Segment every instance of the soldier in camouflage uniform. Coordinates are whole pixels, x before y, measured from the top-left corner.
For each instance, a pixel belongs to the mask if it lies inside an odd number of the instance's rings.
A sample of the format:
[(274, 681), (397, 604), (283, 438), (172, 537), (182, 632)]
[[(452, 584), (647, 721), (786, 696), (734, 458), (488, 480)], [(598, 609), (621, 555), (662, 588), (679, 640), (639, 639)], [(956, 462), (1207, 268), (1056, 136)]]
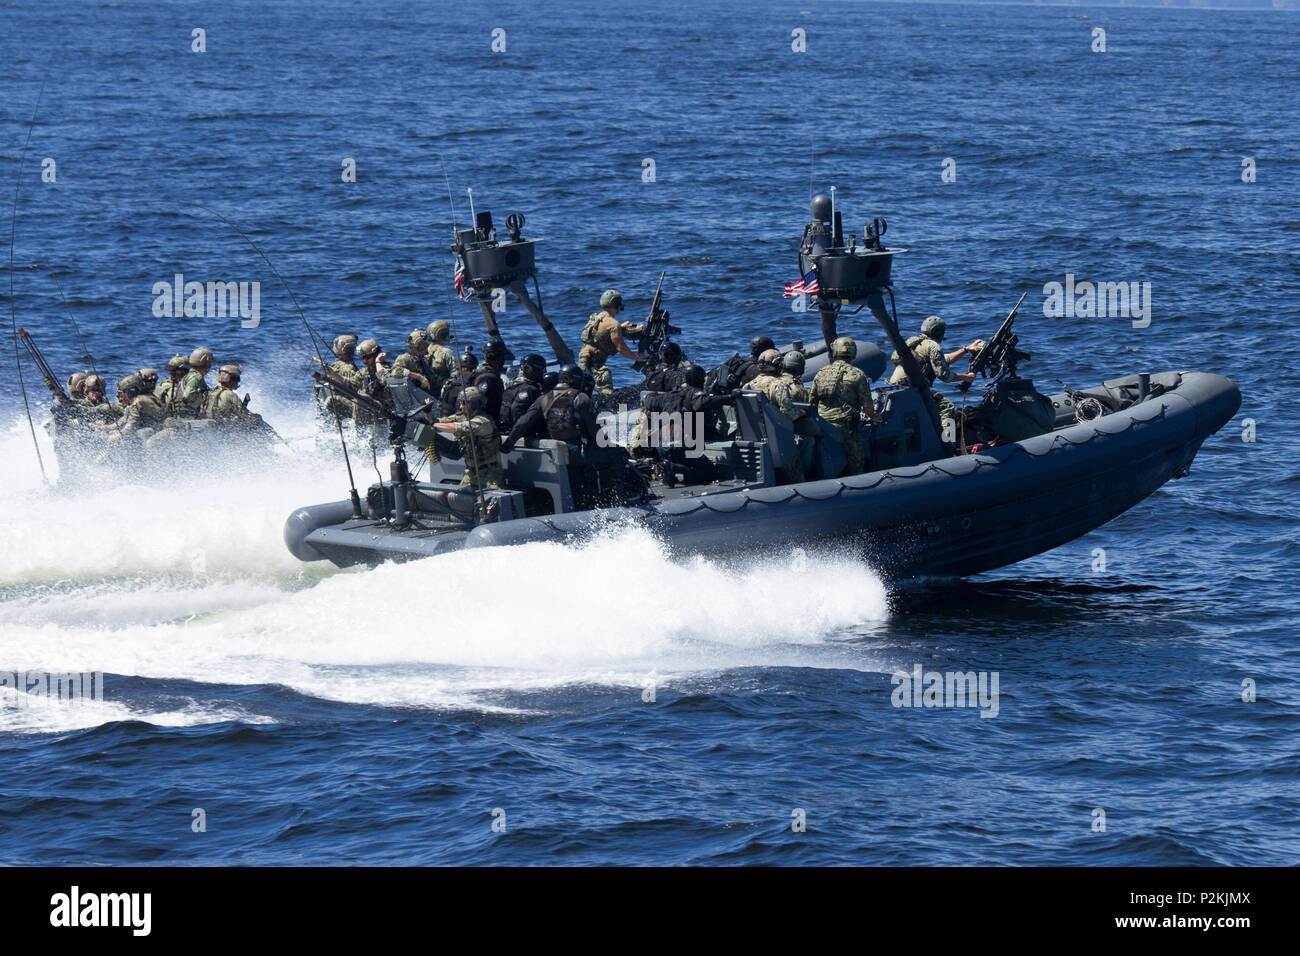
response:
[(431, 393), (437, 395), (445, 384), (457, 374), (458, 362), (455, 353), (449, 346), (451, 331), (450, 323), (446, 320), (437, 320), (429, 324), (426, 331), (430, 341), (427, 356), (430, 367), (434, 374), (435, 379)]
[(408, 349), (394, 361), (389, 374), (393, 378), (409, 377), (414, 384), (426, 392), (430, 392), (435, 377), (427, 357), (428, 347), (428, 337), (425, 329), (416, 329), (407, 336), (406, 342)]
[[(820, 435), (820, 429), (813, 414), (800, 407), (798, 416), (795, 421), (796, 444), (798, 448), (801, 470), (805, 479), (813, 464), (813, 458), (816, 452), (816, 442)], [(806, 360), (801, 352), (793, 350), (783, 355), (781, 380), (786, 384), (792, 403), (810, 404), (812, 400), (809, 390), (803, 383), (802, 379), (806, 366)]]
[[(951, 370), (950, 363), (967, 354), (978, 352), (984, 345), (984, 341), (977, 339), (969, 345), (946, 354), (940, 345), (946, 333), (946, 323), (938, 316), (931, 315), (923, 322), (920, 335), (909, 338), (906, 343), (926, 379), (925, 385), (938, 406), (941, 420), (954, 418), (955, 408), (950, 401), (933, 390), (933, 385), (936, 379), (946, 382), (973, 382), (976, 376), (973, 372), (956, 373)], [(911, 384), (901, 363), (899, 354), (896, 350), (889, 358), (897, 366), (890, 379), (890, 384), (904, 386)]]
[(579, 354), (578, 363), (581, 369), (592, 374), (595, 381), (595, 389), (604, 394), (612, 394), (613, 390), (611, 373), (606, 365), (607, 360), (617, 353), (636, 362), (645, 362), (645, 354), (632, 352), (624, 340), (623, 333), (633, 328), (633, 322), (619, 322), (616, 317), (623, 308), (623, 300), (619, 291), (611, 289), (602, 294), (600, 301), (602, 311), (591, 314), (580, 335), (583, 346)]
[[(459, 399), (461, 413), (437, 419), (432, 426), (436, 431), (451, 434), (460, 443), (466, 470), (460, 485), (482, 489), (499, 490), (504, 480), (499, 458), (501, 442), (496, 423), (483, 413), (483, 396), (477, 388), (469, 386), (460, 390)], [(431, 461), (439, 460), (431, 445), (426, 451)]]
[(121, 416), (124, 410), (120, 404), (110, 404), (105, 401), (106, 382), (100, 375), (93, 374), (86, 377), (84, 384), (85, 397), (82, 401), (85, 407), (82, 421), (97, 426), (115, 424)]
[[(776, 409), (796, 423), (805, 414), (803, 410), (795, 407), (790, 385), (781, 374), (783, 360), (780, 352), (774, 348), (763, 351), (757, 359), (758, 374), (749, 381), (745, 387), (763, 393)], [(781, 467), (779, 477), (782, 483), (797, 483), (805, 479), (802, 455), (803, 448), (796, 441), (798, 453)], [(800, 382), (799, 388), (807, 401), (806, 392)]]
[(66, 390), (70, 398), (75, 401), (84, 399), (85, 393), (85, 381), (88, 377), (90, 373), (84, 372), (79, 372), (70, 376), (66, 383)]
[(815, 375), (811, 398), (816, 403), (818, 415), (840, 431), (847, 460), (843, 476), (861, 474), (866, 468), (866, 452), (860, 435), (861, 415), (865, 414), (874, 424), (882, 420), (874, 408), (869, 381), (864, 373), (850, 363), (856, 355), (856, 345), (851, 338), (841, 337), (832, 342), (831, 351), (833, 361)]
[(169, 416), (177, 416), (182, 381), (188, 369), (188, 355), (178, 354), (170, 359), (167, 365), (169, 379), (158, 384), (154, 392), (156, 398)]
[[(354, 390), (391, 408), (392, 401), (388, 386), (389, 369), (377, 363), (382, 350), (376, 340), (369, 339), (360, 343), (356, 351), (362, 361), (362, 366), (346, 381)], [(355, 419), (358, 427), (376, 428), (387, 424), (387, 418), (368, 406), (358, 404), (355, 413)]]
[(180, 389), (180, 396), (176, 404), (178, 417), (186, 419), (196, 419), (204, 417), (204, 411), (209, 387), (206, 382), (205, 377), (211, 367), (213, 356), (211, 351), (203, 346), (194, 350), (190, 355), (188, 361), (190, 369), (183, 378)]
[(108, 428), (113, 432), (106, 438), (109, 444), (125, 439), (135, 443), (141, 443), (156, 432), (162, 425), (166, 414), (161, 404), (148, 388), (142, 377), (137, 373), (126, 377), (118, 382), (118, 395), (124, 410), (120, 420)]
[[(348, 334), (336, 337), (332, 344), (332, 350), (336, 359), (329, 367), (342, 382), (349, 383), (358, 370), (354, 358), (357, 346), (357, 336)], [(340, 420), (346, 420), (354, 418), (356, 414), (354, 403), (341, 396), (332, 393), (326, 398), (324, 406), (327, 415)]]
[(241, 367), (233, 365), (223, 365), (218, 371), (218, 386), (208, 392), (204, 408), (204, 417), (214, 422), (221, 428), (229, 431), (246, 429), (257, 416), (250, 413), (235, 391), (239, 383), (242, 373)]

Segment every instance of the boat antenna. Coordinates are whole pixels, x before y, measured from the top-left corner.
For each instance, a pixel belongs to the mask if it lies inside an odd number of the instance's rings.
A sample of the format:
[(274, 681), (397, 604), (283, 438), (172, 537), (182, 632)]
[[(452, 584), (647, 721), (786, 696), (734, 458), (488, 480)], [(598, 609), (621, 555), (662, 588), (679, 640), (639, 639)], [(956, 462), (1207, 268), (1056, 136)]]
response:
[[(97, 375), (99, 374), (92, 355), (80, 330), (77, 322), (71, 310), (63, 289), (57, 277), (51, 273), (68, 316), (72, 323), (83, 350), (85, 358), (89, 360), (93, 372)], [(48, 263), (45, 268), (49, 268)]]
[[(198, 203), (184, 203), (204, 210), (228, 225), (258, 254), (278, 280), (290, 299), (302, 322), (311, 337), (312, 346), (322, 367), (328, 367), (324, 360), (319, 344), (320, 338), (306, 318), (297, 300), (281, 274), (263, 251), (239, 226), (217, 211)], [(355, 519), (361, 517), (360, 501), (352, 471), (349, 455), (340, 417), (334, 416), (348, 476), (351, 502)]]
[(467, 187), (467, 192), (471, 209), (471, 223), (477, 230), (477, 223), (472, 192), (472, 187)]
[(810, 147), (810, 178), (809, 197), (810, 203), (814, 193), (815, 171), (815, 145)]
[(16, 215), (19, 196), (22, 181), (21, 177), (26, 155), (38, 113), (44, 82), (40, 87), (20, 158), (11, 214), (11, 230), (9, 252), (9, 293), (15, 365), (19, 384), (42, 479), (48, 486), (49, 480), (45, 470), (22, 374), (18, 345), (18, 333), (14, 292), (14, 256), (16, 229)]

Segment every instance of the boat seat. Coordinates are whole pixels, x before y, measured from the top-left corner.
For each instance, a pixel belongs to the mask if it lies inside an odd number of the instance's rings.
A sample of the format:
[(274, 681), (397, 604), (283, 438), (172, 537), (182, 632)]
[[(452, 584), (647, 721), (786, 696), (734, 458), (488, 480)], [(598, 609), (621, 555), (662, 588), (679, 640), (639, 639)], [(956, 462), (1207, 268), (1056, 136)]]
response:
[(569, 475), (570, 451), (567, 443), (549, 439), (527, 439), (524, 443), (516, 445), (508, 455), (503, 455), (505, 483), (508, 488), (519, 490), (537, 489), (546, 493), (550, 498), (555, 514), (573, 510), (573, 494)]

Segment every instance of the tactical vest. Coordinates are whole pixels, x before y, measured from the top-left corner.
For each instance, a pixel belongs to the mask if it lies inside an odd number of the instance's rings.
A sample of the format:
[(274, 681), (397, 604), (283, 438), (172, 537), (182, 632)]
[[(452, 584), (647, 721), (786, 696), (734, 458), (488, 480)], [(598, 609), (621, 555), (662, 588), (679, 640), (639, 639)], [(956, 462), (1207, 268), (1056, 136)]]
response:
[[(908, 338), (905, 343), (926, 379), (928, 385), (933, 386), (935, 374), (931, 365), (928, 361), (923, 361), (918, 348), (926, 339), (925, 335), (919, 334)], [(890, 361), (899, 368), (891, 379), (891, 384), (912, 384), (906, 380), (906, 372), (902, 367), (900, 353), (896, 350), (890, 354)]]
[[(472, 431), (472, 435), (467, 435), (460, 440), (467, 471), (472, 478), (484, 477), (493, 479), (499, 468), (500, 437), (494, 423), (481, 413), (467, 420), (467, 425)], [(490, 425), (490, 429), (481, 426)]]
[(500, 413), (498, 421), (501, 427), (508, 431), (537, 399), (540, 395), (540, 385), (527, 379), (520, 379), (506, 388), (503, 394)]
[(572, 443), (581, 442), (584, 436), (579, 425), (576, 409), (576, 402), (579, 392), (571, 387), (559, 387), (543, 400), (542, 410), (545, 420), (549, 437), (554, 440)]
[(837, 360), (820, 371), (813, 381), (818, 405), (818, 414), (825, 419), (854, 432), (858, 430), (861, 406), (854, 407), (842, 393), (843, 381), (853, 367), (847, 362)]

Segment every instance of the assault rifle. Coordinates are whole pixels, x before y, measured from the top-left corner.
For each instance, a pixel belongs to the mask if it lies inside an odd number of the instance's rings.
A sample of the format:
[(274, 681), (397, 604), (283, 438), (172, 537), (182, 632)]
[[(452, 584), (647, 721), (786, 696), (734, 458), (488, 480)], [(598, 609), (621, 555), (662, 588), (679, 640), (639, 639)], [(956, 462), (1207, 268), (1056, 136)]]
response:
[(41, 373), (45, 384), (52, 394), (57, 405), (65, 405), (72, 404), (72, 401), (54, 376), (48, 364), (24, 328), (17, 328), (18, 337)]
[(1027, 295), (1026, 291), (1020, 298), (1001, 325), (987, 343), (970, 361), (968, 370), (984, 377), (997, 379), (1007, 375), (1015, 377), (1017, 363), (1030, 360), (1030, 355), (1017, 349), (1018, 337), (1013, 331), (1014, 318)]
[(656, 291), (647, 320), (629, 330), (628, 335), (636, 337), (637, 351), (647, 355), (646, 362), (634, 362), (633, 369), (648, 374), (659, 364), (659, 354), (668, 342), (671, 335), (681, 334), (681, 329), (669, 324), (669, 312), (662, 308), (662, 285), (666, 270), (660, 274)]

